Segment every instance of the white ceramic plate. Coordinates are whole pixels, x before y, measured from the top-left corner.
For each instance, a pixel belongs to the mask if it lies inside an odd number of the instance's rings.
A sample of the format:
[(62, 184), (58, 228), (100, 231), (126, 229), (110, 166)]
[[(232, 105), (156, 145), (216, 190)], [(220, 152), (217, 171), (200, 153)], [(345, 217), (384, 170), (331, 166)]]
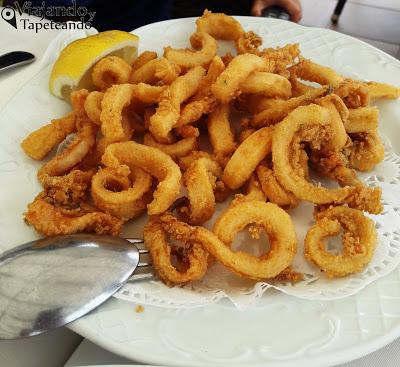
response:
[[(225, 301), (205, 308), (178, 310), (145, 306), (144, 313), (136, 313), (134, 304), (113, 299), (90, 315), (72, 324), (71, 328), (104, 348), (128, 358), (158, 365), (191, 366), (328, 366), (358, 358), (383, 346), (400, 335), (400, 268), (389, 275), (375, 282), (354, 296), (329, 302), (308, 301), (297, 299), (272, 291), (267, 292), (257, 307), (249, 311), (241, 312)], [(49, 95), (47, 88), (49, 69), (45, 69), (17, 94), (0, 114), (0, 171), (1, 177), (0, 204), (0, 251), (37, 237), (33, 229), (23, 224), (21, 217), (26, 205), (39, 190), (31, 160), (25, 157), (19, 149), (19, 142), (28, 132), (68, 110), (66, 104)], [(357, 78), (375, 80), (400, 85), (400, 62), (373, 47), (349, 37), (327, 30), (306, 28), (288, 22), (258, 18), (238, 17), (247, 30), (253, 30), (263, 37), (265, 45), (274, 46), (299, 41), (304, 55), (320, 63), (331, 66), (343, 74)], [(194, 28), (194, 19), (168, 21), (146, 26), (135, 31), (141, 38), (141, 48), (162, 52), (162, 46), (187, 47), (187, 41)], [(396, 151), (400, 153), (400, 101), (380, 102), (382, 132), (391, 138)]]
[[(136, 313), (134, 305), (113, 299), (97, 311), (72, 325), (72, 329), (108, 350), (128, 358), (149, 363), (176, 366), (306, 366), (327, 366), (353, 360), (380, 348), (400, 335), (400, 270), (398, 269), (388, 276), (372, 284), (356, 295), (345, 299), (328, 302), (303, 301), (272, 291), (265, 294), (258, 308), (240, 313), (228, 302), (197, 309), (177, 310), (145, 306), (144, 313)], [(331, 66), (343, 74), (356, 78), (382, 81), (400, 85), (400, 62), (377, 49), (355, 39), (329, 30), (306, 28), (292, 23), (260, 18), (239, 17), (240, 22), (248, 30), (253, 30), (262, 36), (267, 47), (299, 41), (303, 54), (322, 64)], [(169, 21), (148, 25), (133, 32), (140, 36), (140, 47), (162, 53), (162, 46), (187, 47), (187, 41), (194, 28), (194, 19)], [(400, 150), (400, 102), (381, 102), (383, 132), (391, 137), (397, 154)]]

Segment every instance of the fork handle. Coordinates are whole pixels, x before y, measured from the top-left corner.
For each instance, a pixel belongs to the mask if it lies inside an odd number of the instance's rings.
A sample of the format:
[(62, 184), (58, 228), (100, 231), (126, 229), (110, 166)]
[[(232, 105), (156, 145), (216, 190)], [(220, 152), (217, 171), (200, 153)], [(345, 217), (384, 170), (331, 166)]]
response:
[(0, 71), (6, 70), (33, 62), (35, 60), (35, 56), (32, 54), (28, 52), (22, 51), (15, 51), (0, 56)]

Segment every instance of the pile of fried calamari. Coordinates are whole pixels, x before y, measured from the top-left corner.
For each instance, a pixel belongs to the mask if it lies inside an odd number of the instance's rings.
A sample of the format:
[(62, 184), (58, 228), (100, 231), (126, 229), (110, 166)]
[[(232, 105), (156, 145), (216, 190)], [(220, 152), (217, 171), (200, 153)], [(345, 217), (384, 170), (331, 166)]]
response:
[[(380, 188), (368, 188), (357, 178), (356, 171), (370, 171), (383, 159), (384, 149), (378, 133), (378, 109), (370, 105), (370, 99), (399, 97), (399, 89), (385, 84), (346, 79), (331, 69), (303, 58), (297, 44), (261, 49), (262, 40), (254, 32), (244, 32), (240, 24), (231, 17), (206, 11), (196, 22), (197, 28), (190, 38), (192, 49), (165, 48), (161, 58), (155, 52), (145, 51), (130, 65), (116, 56), (102, 58), (92, 69), (93, 92), (83, 89), (71, 93), (72, 112), (30, 134), (22, 143), (23, 150), (33, 159), (42, 160), (71, 133), (75, 134), (72, 142), (38, 171), (38, 178), (44, 189), (28, 206), (25, 218), (40, 234), (51, 235), (90, 232), (118, 235), (123, 224), (147, 212), (149, 218), (144, 230), (144, 238), (159, 277), (168, 284), (179, 284), (201, 279), (215, 259), (240, 276), (254, 279), (282, 279), (295, 281), (302, 278), (291, 266), (297, 247), (295, 228), (288, 212), (303, 200), (315, 203), (315, 223), (309, 230), (305, 240), (305, 257), (331, 277), (338, 277), (361, 271), (373, 255), (377, 240), (374, 224), (363, 212), (378, 214), (382, 209)], [(264, 229), (269, 238), (270, 250), (261, 257), (232, 249), (231, 245), (237, 233), (246, 227), (254, 238)], [(216, 203), (230, 199), (234, 193), (234, 200), (216, 221), (212, 231), (201, 226), (214, 215)], [(325, 250), (324, 239), (339, 234), (342, 229), (343, 254), (335, 255)], [(231, 40), (236, 47), (237, 55), (217, 56), (217, 40)], [(309, 178), (311, 171), (337, 182), (336, 188), (326, 188)]]

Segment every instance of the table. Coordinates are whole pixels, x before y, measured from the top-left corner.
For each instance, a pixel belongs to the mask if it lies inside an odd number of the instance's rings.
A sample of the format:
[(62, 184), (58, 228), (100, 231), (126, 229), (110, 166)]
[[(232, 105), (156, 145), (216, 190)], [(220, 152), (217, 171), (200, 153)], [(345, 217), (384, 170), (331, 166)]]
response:
[[(38, 337), (17, 341), (0, 341), (0, 366), (17, 367), (23, 366), (38, 367), (51, 367), (62, 364), (70, 356), (64, 367), (74, 367), (92, 365), (133, 365), (127, 360), (106, 351), (85, 339), (75, 351), (82, 338), (64, 328)], [(60, 31), (54, 30), (42, 31), (35, 35), (32, 31), (15, 29), (0, 18), (0, 47), (1, 53), (17, 50), (22, 50), (32, 52), (38, 60), (30, 65), (0, 73), (0, 90), (8, 92), (0, 94), (0, 110), (15, 93), (41, 69), (42, 65), (48, 61), (53, 56), (54, 52), (47, 52), (49, 45), (64, 41), (73, 35), (63, 35)], [(372, 367), (377, 366), (394, 367), (400, 365), (400, 338), (393, 343), (370, 355), (353, 362), (344, 364), (340, 367)]]

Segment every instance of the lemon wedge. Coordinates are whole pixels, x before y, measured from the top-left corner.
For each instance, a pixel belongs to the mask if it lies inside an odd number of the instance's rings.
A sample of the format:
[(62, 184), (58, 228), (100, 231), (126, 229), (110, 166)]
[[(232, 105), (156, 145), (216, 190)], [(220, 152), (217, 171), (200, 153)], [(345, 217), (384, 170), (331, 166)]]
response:
[(94, 89), (91, 78), (91, 70), (95, 63), (105, 56), (110, 55), (118, 56), (122, 58), (127, 62), (131, 64), (137, 55), (137, 51), (139, 38), (135, 35), (122, 31), (113, 30), (103, 32), (74, 41), (65, 47), (61, 52), (53, 67), (49, 82), (49, 86), (50, 92), (56, 96), (69, 101), (69, 96), (72, 91), (83, 88), (90, 90)]

